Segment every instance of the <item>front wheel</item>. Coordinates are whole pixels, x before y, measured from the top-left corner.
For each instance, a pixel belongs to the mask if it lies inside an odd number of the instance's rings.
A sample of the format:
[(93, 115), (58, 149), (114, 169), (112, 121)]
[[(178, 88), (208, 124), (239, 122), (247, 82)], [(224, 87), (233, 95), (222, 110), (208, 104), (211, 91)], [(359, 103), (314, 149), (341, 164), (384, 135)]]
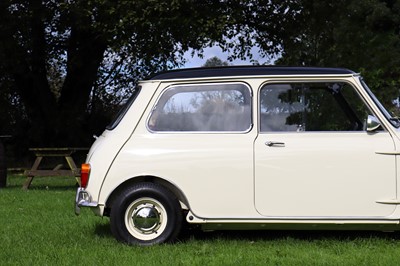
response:
[(110, 215), (111, 230), (113, 234), (118, 240), (129, 244), (138, 245), (150, 245), (173, 241), (179, 233), (182, 225), (182, 212), (177, 198), (168, 190), (160, 185), (153, 183), (139, 183), (122, 191), (113, 204)]

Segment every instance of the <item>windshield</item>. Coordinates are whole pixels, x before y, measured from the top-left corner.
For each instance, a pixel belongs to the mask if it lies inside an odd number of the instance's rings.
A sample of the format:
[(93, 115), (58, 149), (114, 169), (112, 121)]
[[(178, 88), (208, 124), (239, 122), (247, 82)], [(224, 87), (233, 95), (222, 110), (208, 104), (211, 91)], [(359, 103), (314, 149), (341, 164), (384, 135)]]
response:
[(395, 117), (393, 117), (381, 103), (372, 92), (362, 78), (360, 76), (360, 81), (362, 85), (371, 98), (378, 107), (380, 110), (388, 120), (394, 127), (398, 128), (400, 127), (400, 123), (399, 118)]
[(115, 128), (119, 123), (125, 115), (137, 97), (140, 92), (141, 88), (139, 85), (135, 90), (131, 96), (125, 104), (118, 112), (115, 117), (112, 121), (106, 128), (107, 130), (111, 130)]

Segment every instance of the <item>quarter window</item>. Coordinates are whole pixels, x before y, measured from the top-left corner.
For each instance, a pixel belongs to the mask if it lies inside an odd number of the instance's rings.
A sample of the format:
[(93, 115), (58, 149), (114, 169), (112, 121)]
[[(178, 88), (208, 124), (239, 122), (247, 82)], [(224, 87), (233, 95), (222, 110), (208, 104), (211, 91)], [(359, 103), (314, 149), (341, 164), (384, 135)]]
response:
[(251, 95), (249, 87), (240, 83), (230, 83), (228, 84), (210, 84), (194, 85), (176, 86), (172, 87), (162, 94), (153, 111), (148, 121), (148, 128), (153, 131), (175, 131), (179, 132), (186, 131), (200, 131), (204, 132), (223, 131), (237, 131), (242, 132), (251, 129)]
[(370, 112), (363, 101), (353, 87), (346, 83), (335, 82), (333, 83), (302, 83), (280, 84), (268, 84), (261, 89), (260, 100), (260, 131), (265, 132), (288, 131), (300, 132), (303, 131), (360, 131), (365, 130), (366, 118)]

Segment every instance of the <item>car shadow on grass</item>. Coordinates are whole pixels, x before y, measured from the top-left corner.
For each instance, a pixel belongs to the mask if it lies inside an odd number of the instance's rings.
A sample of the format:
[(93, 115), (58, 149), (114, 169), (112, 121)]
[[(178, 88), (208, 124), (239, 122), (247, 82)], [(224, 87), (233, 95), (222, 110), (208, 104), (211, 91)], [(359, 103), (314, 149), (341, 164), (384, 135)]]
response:
[[(225, 240), (249, 242), (268, 241), (276, 241), (292, 239), (292, 240), (307, 241), (319, 241), (323, 240), (336, 241), (353, 241), (360, 240), (377, 239), (391, 241), (400, 241), (400, 234), (397, 232), (364, 231), (348, 230), (350, 231), (323, 230), (229, 230), (203, 231), (198, 228), (183, 228), (183, 229), (175, 243), (185, 244), (191, 241), (202, 241), (206, 242), (210, 241)], [(94, 234), (102, 238), (114, 238), (111, 232), (109, 221), (106, 223), (100, 223), (96, 225)]]
[(226, 230), (206, 231), (202, 231), (199, 229), (192, 229), (183, 230), (178, 240), (178, 241), (184, 243), (191, 240), (208, 241), (219, 240), (246, 241), (251, 242), (284, 240), (291, 239), (303, 241), (318, 241), (323, 240), (346, 241), (377, 239), (391, 241), (393, 240), (398, 241), (400, 240), (400, 232), (363, 231), (357, 230)]
[(101, 238), (113, 238), (113, 235), (112, 235), (109, 222), (105, 223), (100, 223), (96, 224), (94, 232), (96, 235), (97, 236)]

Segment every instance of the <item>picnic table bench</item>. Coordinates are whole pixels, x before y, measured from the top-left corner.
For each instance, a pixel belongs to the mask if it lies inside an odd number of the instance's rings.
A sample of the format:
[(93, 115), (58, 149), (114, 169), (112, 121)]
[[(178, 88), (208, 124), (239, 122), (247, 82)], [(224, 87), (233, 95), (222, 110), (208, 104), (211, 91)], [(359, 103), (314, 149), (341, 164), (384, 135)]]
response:
[[(28, 189), (34, 177), (39, 176), (45, 177), (56, 176), (68, 176), (77, 178), (78, 183), (79, 182), (78, 178), (80, 174), (80, 168), (77, 167), (74, 160), (72, 156), (75, 153), (79, 151), (88, 151), (88, 148), (75, 148), (68, 147), (64, 148), (31, 148), (28, 150), (34, 152), (36, 158), (30, 170), (26, 170), (23, 174), (27, 176), (27, 178), (23, 185), (23, 189)], [(44, 157), (50, 158), (51, 157), (64, 157), (67, 162), (69, 169), (62, 169), (63, 164), (58, 164), (52, 169), (38, 169)]]

